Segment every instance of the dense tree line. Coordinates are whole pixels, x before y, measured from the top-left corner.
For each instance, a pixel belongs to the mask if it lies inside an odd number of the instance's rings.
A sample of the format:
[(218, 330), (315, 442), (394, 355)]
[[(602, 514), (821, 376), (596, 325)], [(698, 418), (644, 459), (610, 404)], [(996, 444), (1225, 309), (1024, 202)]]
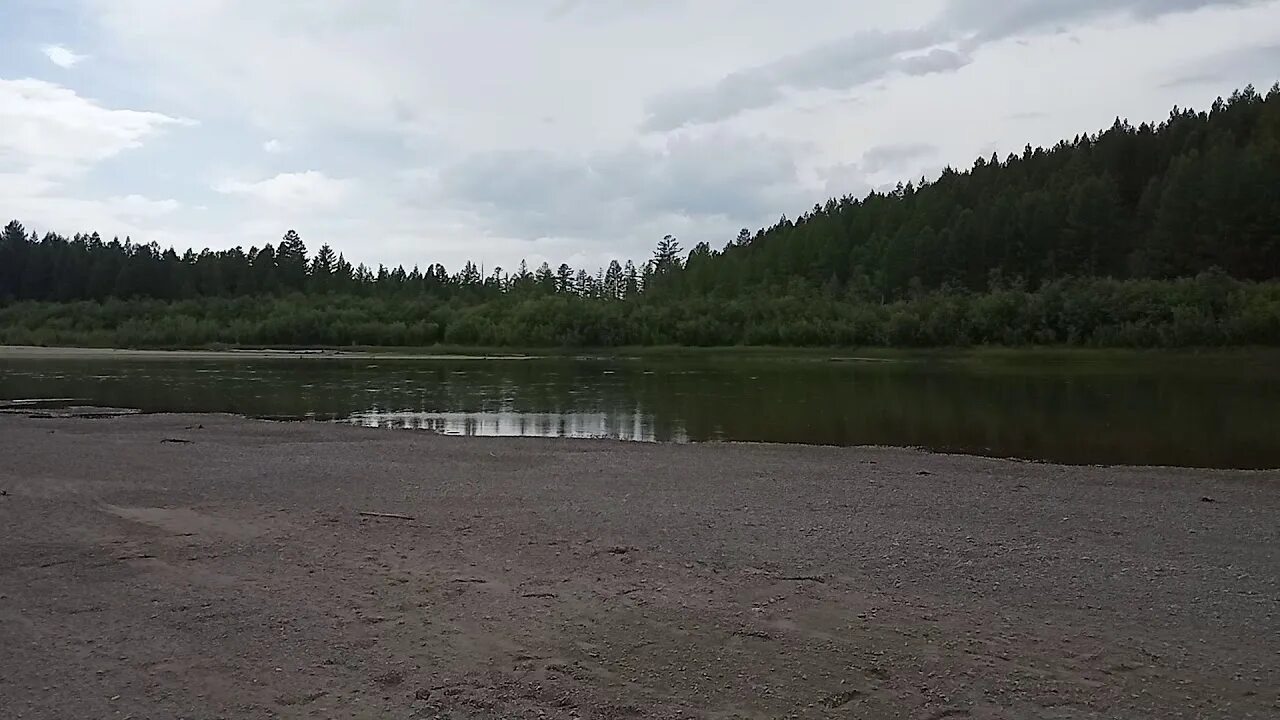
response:
[(822, 292), (725, 299), (703, 296), (676, 302), (642, 296), (631, 302), (606, 302), (574, 295), (508, 296), (482, 303), (374, 296), (294, 294), (270, 298), (204, 298), (180, 301), (150, 300), (83, 301), (72, 303), (19, 303), (0, 308), (0, 344), (168, 347), (224, 345), (361, 346), (400, 346), (611, 347), (641, 345), (881, 346), (918, 347), (984, 344), (1107, 347), (1172, 347), (1242, 345), (1280, 345), (1280, 284), (1239, 281), (1216, 272), (1179, 280), (1068, 279), (1050, 282), (1034, 292), (1010, 287), (980, 294), (948, 289), (888, 303), (835, 298)]
[(89, 234), (39, 236), (14, 220), (0, 232), (0, 336), (5, 342), (91, 342), (95, 344), (168, 345), (208, 343), (409, 345), (439, 342), (504, 345), (735, 344), (961, 344), (978, 342), (1157, 345), (1279, 342), (1275, 282), (1280, 276), (1280, 89), (1277, 85), (1264, 97), (1248, 87), (1204, 112), (1175, 109), (1163, 123), (1133, 126), (1120, 120), (1103, 132), (1004, 158), (979, 159), (973, 167), (859, 198), (841, 197), (754, 233), (746, 229), (719, 251), (702, 242), (685, 255), (675, 237), (664, 238), (646, 263), (615, 262), (593, 273), (563, 265), (484, 272), (471, 262), (452, 274), (438, 263), (410, 269), (354, 265), (325, 245), (312, 255), (293, 230), (274, 246), (184, 252)]
[(57, 302), (140, 298), (178, 300), (207, 297), (225, 298), (296, 293), (414, 298), (456, 299), (477, 302), (505, 296), (570, 295), (599, 299), (622, 299), (635, 296), (657, 276), (681, 267), (675, 254), (664, 260), (662, 252), (678, 252), (678, 243), (672, 238), (663, 241), (667, 248), (638, 269), (634, 262), (614, 263), (592, 275), (563, 264), (553, 270), (546, 262), (532, 272), (523, 261), (515, 272), (505, 272), (499, 267), (483, 277), (479, 268), (470, 261), (452, 275), (439, 263), (420, 269), (354, 266), (325, 244), (311, 258), (301, 237), (290, 229), (278, 245), (178, 254), (174, 250), (132, 243), (131, 239), (105, 241), (96, 233), (65, 237), (52, 233), (30, 235), (16, 219), (0, 231), (0, 302), (31, 300)]

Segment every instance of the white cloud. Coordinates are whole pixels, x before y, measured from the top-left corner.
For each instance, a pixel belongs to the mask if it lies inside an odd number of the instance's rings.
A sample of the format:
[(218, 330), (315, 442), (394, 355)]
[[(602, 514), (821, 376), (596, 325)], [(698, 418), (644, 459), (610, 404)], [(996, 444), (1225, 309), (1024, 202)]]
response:
[[(25, 193), (16, 188), (17, 194), (5, 194), (4, 209), (7, 215), (21, 220), (30, 231), (46, 232), (51, 231), (65, 235), (98, 232), (105, 238), (130, 236), (141, 242), (156, 242), (164, 246), (174, 245), (180, 248), (202, 243), (221, 243), (222, 239), (200, 227), (188, 227), (181, 216), (184, 206), (174, 199), (154, 199), (136, 195), (98, 199), (82, 197), (64, 192), (49, 194), (38, 192)], [(5, 185), (0, 176), (0, 188)]]
[(115, 234), (163, 242), (176, 240), (221, 242), (220, 238), (175, 229), (166, 222), (182, 214), (184, 206), (175, 199), (154, 199), (137, 192), (98, 199), (78, 186), (96, 165), (141, 147), (168, 128), (193, 124), (185, 120), (151, 112), (114, 109), (81, 96), (68, 88), (36, 79), (7, 80), (0, 77), (0, 155), (7, 171), (0, 173), (0, 196), (5, 214), (22, 220), (30, 229), (68, 234), (99, 231), (108, 236)]
[(229, 180), (216, 184), (214, 188), (217, 192), (230, 195), (241, 195), (279, 208), (299, 210), (309, 208), (337, 206), (347, 198), (354, 182), (350, 180), (332, 178), (320, 171), (310, 170), (298, 173), (283, 173), (267, 179), (256, 181)]
[(71, 69), (88, 58), (88, 56), (79, 54), (60, 44), (44, 45), (41, 49), (50, 62), (64, 69)]
[(156, 200), (136, 194), (110, 198), (107, 202), (107, 206), (121, 216), (133, 218), (155, 218), (171, 214), (181, 209), (181, 204), (173, 199)]
[(0, 77), (0, 154), (16, 160), (17, 167), (36, 175), (67, 176), (140, 145), (167, 127), (193, 123), (154, 112), (109, 109), (62, 86), (35, 79), (7, 80)]
[(263, 143), (262, 147), (263, 151), (269, 154), (279, 154), (285, 151), (285, 147), (281, 141), (273, 138)]
[(0, 173), (0, 196), (5, 214), (22, 220), (29, 228), (66, 234), (100, 231), (105, 235), (118, 234), (158, 241), (185, 237), (195, 239), (199, 234), (175, 232), (159, 221), (179, 215), (183, 206), (175, 199), (153, 199), (137, 193), (101, 198), (87, 197), (77, 186), (95, 165), (138, 148), (170, 127), (189, 122), (157, 113), (111, 109), (58, 85), (32, 79), (0, 81), (0, 157), (5, 160), (7, 172)]

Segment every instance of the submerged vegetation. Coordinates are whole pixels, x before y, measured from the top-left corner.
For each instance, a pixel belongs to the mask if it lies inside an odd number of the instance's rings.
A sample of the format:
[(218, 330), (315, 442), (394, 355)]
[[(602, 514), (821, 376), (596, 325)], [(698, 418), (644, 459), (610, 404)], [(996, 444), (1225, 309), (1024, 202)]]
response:
[(326, 245), (310, 257), (301, 237), (290, 231), (277, 246), (183, 253), (87, 234), (37, 236), (14, 220), (0, 234), (0, 343), (69, 344), (150, 347), (209, 345), (429, 345), (439, 343), (504, 346), (737, 345), (1058, 345), (1154, 347), (1280, 343), (1280, 86), (1264, 96), (1248, 88), (1202, 112), (1175, 109), (1164, 123), (1135, 126), (1118, 120), (1108, 131), (1003, 158), (979, 159), (971, 169), (861, 198), (841, 197), (754, 233), (745, 230), (719, 251), (702, 242), (685, 254), (674, 237), (663, 238), (648, 263), (615, 262), (595, 274), (566, 265), (484, 274), (471, 262), (453, 274), (437, 263), (418, 269), (354, 266)]

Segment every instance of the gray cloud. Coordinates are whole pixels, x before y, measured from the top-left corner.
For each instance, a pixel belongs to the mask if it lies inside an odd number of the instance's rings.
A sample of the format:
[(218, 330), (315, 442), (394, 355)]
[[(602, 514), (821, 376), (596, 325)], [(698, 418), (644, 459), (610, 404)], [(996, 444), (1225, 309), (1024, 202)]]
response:
[(559, 0), (547, 13), (548, 19), (557, 19), (568, 15), (574, 11), (581, 4), (582, 0)]
[(556, 0), (545, 13), (547, 21), (558, 21), (572, 17), (589, 21), (614, 18), (632, 15), (649, 13), (685, 1), (683, 0), (647, 0), (640, 2), (633, 0)]
[[(1229, 52), (1198, 59), (1182, 68), (1178, 75), (1160, 85), (1164, 88), (1210, 85), (1220, 88), (1226, 86), (1241, 87), (1251, 82), (1267, 84), (1258, 90), (1265, 92), (1277, 78), (1274, 69), (1280, 66), (1280, 43), (1234, 49)], [(1269, 75), (1260, 76), (1259, 68), (1268, 68)]]
[(935, 48), (927, 53), (899, 58), (896, 63), (896, 68), (904, 74), (911, 76), (919, 76), (954, 71), (959, 69), (969, 64), (971, 60), (969, 55), (951, 50), (940, 48)]
[(860, 166), (867, 174), (873, 174), (885, 170), (895, 170), (912, 161), (937, 155), (940, 150), (937, 146), (925, 143), (903, 143), (899, 144), (889, 144), (873, 147), (864, 154)]
[(829, 197), (843, 197), (847, 195), (858, 198), (865, 197), (873, 188), (867, 178), (867, 174), (859, 163), (844, 163), (819, 169), (818, 174), (823, 183), (824, 194)]
[[(1211, 7), (1241, 7), (1264, 4), (1274, 0), (1000, 0), (950, 0), (938, 19), (923, 29), (891, 32), (864, 32), (834, 43), (728, 75), (711, 86), (669, 93), (653, 99), (647, 106), (648, 115), (643, 127), (647, 131), (668, 131), (688, 125), (718, 122), (750, 110), (768, 107), (785, 98), (788, 91), (828, 90), (848, 91), (894, 75), (923, 75), (956, 71), (970, 63), (970, 54), (988, 43), (1048, 29), (1060, 29), (1108, 15), (1123, 15), (1144, 20)], [(959, 43), (959, 51), (942, 46)]]
[(970, 42), (979, 45), (1029, 32), (1036, 32), (1075, 24), (1108, 15), (1125, 15), (1141, 19), (1148, 19), (1215, 6), (1236, 7), (1261, 4), (1270, 0), (1005, 0), (999, 3), (988, 0), (951, 0), (939, 21), (939, 25), (953, 31), (970, 36)]
[[(822, 182), (826, 195), (830, 197), (841, 197), (848, 195), (855, 197), (863, 197), (873, 190), (887, 191), (893, 189), (900, 179), (904, 181), (924, 169), (923, 175), (936, 176), (938, 170), (923, 161), (938, 157), (942, 151), (938, 146), (927, 143), (892, 143), (873, 147), (864, 153), (859, 162), (837, 164), (816, 169), (817, 175)], [(886, 171), (898, 177), (893, 181), (876, 185), (871, 177)]]
[(717, 136), (697, 139), (676, 137), (661, 150), (635, 145), (622, 150), (575, 158), (538, 151), (508, 151), (474, 156), (448, 169), (440, 177), (440, 192), (470, 208), (497, 232), (514, 233), (527, 237), (561, 237), (598, 238), (632, 231), (634, 225), (654, 218), (723, 219), (750, 225), (803, 201), (793, 145), (765, 139)]
[(710, 87), (677, 92), (658, 97), (649, 106), (645, 129), (653, 131), (672, 130), (685, 125), (718, 121), (745, 111), (766, 107), (780, 100), (788, 90), (842, 90), (863, 85), (894, 73), (923, 74), (933, 65), (954, 63), (956, 59), (931, 54), (921, 57), (899, 58), (902, 54), (928, 49), (940, 39), (936, 33), (922, 30), (891, 32), (862, 32), (844, 40), (729, 75)]

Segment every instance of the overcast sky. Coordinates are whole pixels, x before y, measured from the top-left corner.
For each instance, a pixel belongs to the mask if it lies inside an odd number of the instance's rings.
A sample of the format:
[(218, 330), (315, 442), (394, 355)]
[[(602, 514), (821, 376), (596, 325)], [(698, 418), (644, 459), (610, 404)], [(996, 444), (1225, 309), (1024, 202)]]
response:
[(466, 259), (512, 268), (521, 258), (595, 268), (613, 258), (642, 258), (664, 233), (721, 247), (743, 227), (757, 228), (835, 195), (854, 194), (972, 162), (978, 154), (1007, 153), (1107, 126), (1118, 114), (1138, 121), (1162, 119), (1175, 104), (1200, 108), (1250, 82), (1265, 90), (1280, 77), (1280, 0), (480, 0), (0, 0), (0, 214), (40, 231), (96, 231), (179, 248), (263, 245), (295, 227), (313, 250), (326, 241), (356, 262), (457, 267)]

